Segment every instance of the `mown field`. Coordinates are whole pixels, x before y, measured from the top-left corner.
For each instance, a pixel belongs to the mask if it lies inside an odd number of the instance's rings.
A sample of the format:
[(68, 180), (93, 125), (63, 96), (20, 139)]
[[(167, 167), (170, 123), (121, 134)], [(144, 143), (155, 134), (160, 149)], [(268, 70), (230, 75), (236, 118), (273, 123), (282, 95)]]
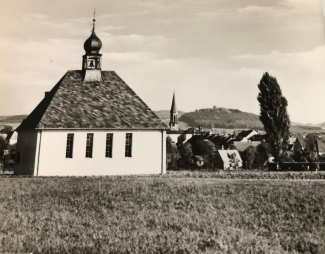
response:
[(135, 177), (58, 178), (23, 178), (1, 177), (0, 182), (0, 252), (67, 253), (325, 253), (325, 180), (242, 180), (184, 177)]

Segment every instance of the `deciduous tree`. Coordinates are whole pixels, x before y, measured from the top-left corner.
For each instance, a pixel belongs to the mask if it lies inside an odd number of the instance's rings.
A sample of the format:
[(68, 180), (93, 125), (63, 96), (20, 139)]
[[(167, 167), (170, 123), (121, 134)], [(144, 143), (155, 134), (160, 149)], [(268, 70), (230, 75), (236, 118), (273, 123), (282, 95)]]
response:
[(166, 141), (166, 145), (167, 151), (166, 150), (167, 168), (169, 170), (176, 170), (177, 168), (177, 160), (179, 156), (178, 155), (177, 147), (173, 144), (172, 139), (168, 136)]
[(182, 164), (190, 169), (193, 164), (193, 156), (192, 145), (188, 142), (187, 141), (184, 145), (183, 143), (178, 146), (178, 149), (180, 157)]
[(12, 131), (13, 131), (13, 127), (8, 125), (5, 125), (3, 129), (0, 130), (0, 133), (7, 134)]
[(243, 152), (243, 156), (244, 164), (246, 161), (247, 168), (245, 169), (252, 169), (253, 163), (255, 159), (256, 151), (256, 147), (252, 146), (250, 146)]
[(194, 156), (195, 155), (199, 155), (203, 157), (204, 159), (204, 164), (207, 166), (214, 167), (216, 164), (216, 158), (217, 148), (215, 144), (209, 140), (205, 140), (201, 135), (195, 135), (187, 142), (190, 142), (192, 146)]
[(260, 105), (260, 113), (259, 120), (263, 123), (265, 131), (268, 135), (269, 139), (269, 143), (273, 151), (275, 160), (277, 163), (279, 160), (279, 158), (282, 153), (287, 150), (289, 140), (290, 130), (290, 120), (288, 115), (287, 110), (288, 103), (286, 99), (282, 94), (282, 92), (276, 78), (271, 76), (267, 73), (265, 73), (260, 81), (258, 87), (260, 91), (257, 99)]
[(265, 162), (267, 161), (271, 154), (271, 149), (269, 144), (264, 141), (263, 141), (257, 146), (256, 147), (254, 163), (257, 167), (263, 168)]
[(308, 134), (304, 140), (305, 142), (305, 152), (306, 156), (310, 158), (312, 160), (314, 160), (316, 157), (317, 156), (316, 149), (317, 135), (313, 134)]
[(6, 150), (8, 146), (8, 142), (2, 137), (0, 137), (0, 160), (2, 159), (4, 152), (5, 148)]

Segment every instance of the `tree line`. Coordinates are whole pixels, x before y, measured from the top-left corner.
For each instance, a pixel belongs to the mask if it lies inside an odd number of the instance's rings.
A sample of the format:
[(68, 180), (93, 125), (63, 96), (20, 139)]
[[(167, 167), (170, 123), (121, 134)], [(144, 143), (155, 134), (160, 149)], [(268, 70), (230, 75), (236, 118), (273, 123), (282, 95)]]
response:
[[(209, 140), (205, 140), (203, 136), (199, 135), (195, 135), (185, 143), (181, 143), (176, 146), (172, 141), (171, 137), (167, 137), (167, 169), (170, 170), (181, 170), (179, 169), (194, 170), (200, 168), (198, 161), (203, 161), (204, 168), (211, 169), (219, 169), (224, 168), (217, 159), (217, 151), (223, 149)], [(267, 142), (263, 142), (256, 147), (252, 146), (248, 147), (245, 151), (239, 152), (242, 159), (245, 163), (244, 162), (243, 168), (248, 169), (263, 168), (265, 164), (271, 153), (271, 149)], [(236, 148), (230, 144), (230, 152)], [(240, 158), (232, 158), (235, 160)]]

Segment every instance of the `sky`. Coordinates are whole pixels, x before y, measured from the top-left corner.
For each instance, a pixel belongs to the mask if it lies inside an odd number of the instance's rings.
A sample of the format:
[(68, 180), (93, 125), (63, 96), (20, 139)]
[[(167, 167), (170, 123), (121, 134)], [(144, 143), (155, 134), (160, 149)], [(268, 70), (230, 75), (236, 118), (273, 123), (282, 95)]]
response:
[(94, 8), (96, 8), (96, 33), (103, 43), (101, 51), (103, 60), (102, 69), (115, 71), (143, 100), (152, 110), (170, 110), (173, 92), (175, 90), (178, 109), (187, 112), (202, 108), (223, 107), (259, 114), (259, 105), (256, 99), (259, 91), (257, 86), (265, 71), (277, 78), (283, 94), (288, 99), (288, 111), (291, 121), (296, 122), (317, 124), (325, 121), (325, 62), (324, 25), (321, 0), (144, 0), (100, 0), (96, 1), (76, 0), (9, 0), (0, 0), (0, 56), (0, 115), (29, 114), (43, 98), (45, 92), (50, 90), (68, 70), (80, 70), (84, 52), (83, 45), (91, 33)]

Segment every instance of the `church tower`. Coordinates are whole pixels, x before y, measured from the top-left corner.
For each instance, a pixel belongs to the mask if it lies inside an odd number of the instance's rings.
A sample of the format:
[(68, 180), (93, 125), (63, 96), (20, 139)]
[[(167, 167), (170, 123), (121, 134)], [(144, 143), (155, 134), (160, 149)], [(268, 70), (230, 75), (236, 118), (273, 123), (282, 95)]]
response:
[(102, 65), (101, 60), (101, 56), (102, 56), (99, 52), (102, 46), (102, 43), (100, 39), (96, 36), (95, 31), (95, 13), (94, 11), (93, 27), (91, 36), (85, 41), (84, 46), (86, 53), (83, 57), (82, 68), (83, 74), (84, 72), (84, 77), (83, 82), (99, 82), (102, 80), (101, 75), (101, 67)]
[(171, 130), (174, 131), (178, 131), (179, 127), (178, 120), (178, 116), (176, 104), (175, 93), (174, 91), (173, 97), (172, 104), (170, 112), (170, 121), (169, 125)]

